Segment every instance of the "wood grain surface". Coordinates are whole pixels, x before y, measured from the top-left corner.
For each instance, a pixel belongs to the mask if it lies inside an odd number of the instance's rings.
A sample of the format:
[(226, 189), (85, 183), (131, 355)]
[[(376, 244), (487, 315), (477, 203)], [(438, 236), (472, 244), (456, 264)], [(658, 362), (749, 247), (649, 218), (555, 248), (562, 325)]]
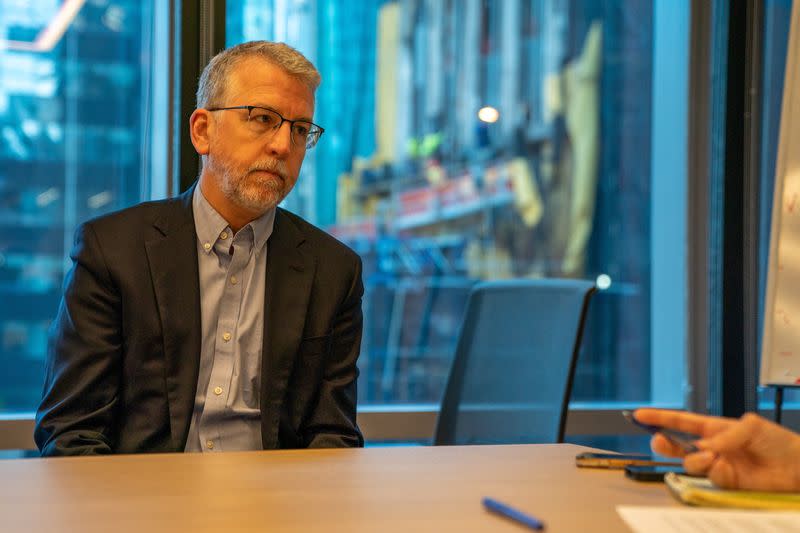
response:
[(566, 444), (554, 445), (371, 448), (351, 450), (319, 450), (30, 459), (0, 461), (0, 530), (13, 532), (68, 531), (115, 533), (315, 531), (328, 532), (401, 532), (443, 531), (519, 532), (527, 529), (486, 512), (481, 505), (481, 498), (487, 495), (528, 512), (545, 521), (548, 532), (602, 532), (629, 531), (616, 513), (615, 505), (676, 505), (661, 484), (643, 484), (626, 479), (621, 471), (577, 469), (573, 457), (588, 448)]

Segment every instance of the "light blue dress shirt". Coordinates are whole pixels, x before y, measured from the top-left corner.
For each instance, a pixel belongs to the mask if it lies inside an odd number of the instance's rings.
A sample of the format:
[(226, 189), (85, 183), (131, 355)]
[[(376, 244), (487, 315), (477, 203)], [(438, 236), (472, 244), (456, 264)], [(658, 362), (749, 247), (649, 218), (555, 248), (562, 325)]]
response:
[(226, 221), (207, 201), (198, 185), (193, 194), (193, 211), (197, 237), (202, 333), (201, 355), (197, 391), (185, 451), (222, 451), (262, 449), (260, 407), (259, 403), (266, 278), (267, 250), (266, 243), (274, 228), (275, 208), (242, 228), (234, 235)]

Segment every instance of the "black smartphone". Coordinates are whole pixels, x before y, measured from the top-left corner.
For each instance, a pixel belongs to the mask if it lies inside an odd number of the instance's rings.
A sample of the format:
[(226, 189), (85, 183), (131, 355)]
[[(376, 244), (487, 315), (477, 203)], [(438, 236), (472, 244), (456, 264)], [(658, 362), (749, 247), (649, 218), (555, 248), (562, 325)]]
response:
[(629, 465), (650, 466), (655, 466), (660, 465), (667, 466), (680, 465), (680, 461), (668, 461), (655, 458), (651, 456), (643, 454), (627, 454), (605, 453), (583, 452), (575, 456), (576, 466), (588, 468), (622, 469)]
[(667, 466), (661, 465), (650, 466), (644, 465), (630, 465), (625, 467), (625, 475), (629, 478), (638, 481), (653, 481), (662, 482), (666, 473), (671, 472), (686, 475), (686, 472), (680, 464)]

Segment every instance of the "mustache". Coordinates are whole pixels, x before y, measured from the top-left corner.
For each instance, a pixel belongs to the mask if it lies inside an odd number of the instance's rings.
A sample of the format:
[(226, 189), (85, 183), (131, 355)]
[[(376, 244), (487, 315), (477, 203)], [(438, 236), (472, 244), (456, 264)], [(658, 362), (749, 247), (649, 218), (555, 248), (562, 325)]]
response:
[(266, 171), (278, 175), (285, 181), (288, 175), (288, 169), (284, 161), (270, 159), (268, 160), (261, 161), (249, 167), (249, 172), (260, 171)]

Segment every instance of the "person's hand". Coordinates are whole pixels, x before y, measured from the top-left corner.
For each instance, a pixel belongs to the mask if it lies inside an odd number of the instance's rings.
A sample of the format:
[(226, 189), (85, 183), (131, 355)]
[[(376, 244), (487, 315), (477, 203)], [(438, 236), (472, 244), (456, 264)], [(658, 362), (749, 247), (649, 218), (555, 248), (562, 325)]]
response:
[(651, 441), (653, 451), (663, 455), (684, 458), (684, 466), (689, 474), (706, 476), (720, 488), (777, 491), (800, 491), (800, 436), (755, 414), (747, 413), (739, 419), (722, 418), (675, 411), (652, 409), (637, 409), (634, 415), (638, 421), (697, 435), (701, 438), (695, 444), (700, 452), (687, 454), (660, 434), (656, 434)]

